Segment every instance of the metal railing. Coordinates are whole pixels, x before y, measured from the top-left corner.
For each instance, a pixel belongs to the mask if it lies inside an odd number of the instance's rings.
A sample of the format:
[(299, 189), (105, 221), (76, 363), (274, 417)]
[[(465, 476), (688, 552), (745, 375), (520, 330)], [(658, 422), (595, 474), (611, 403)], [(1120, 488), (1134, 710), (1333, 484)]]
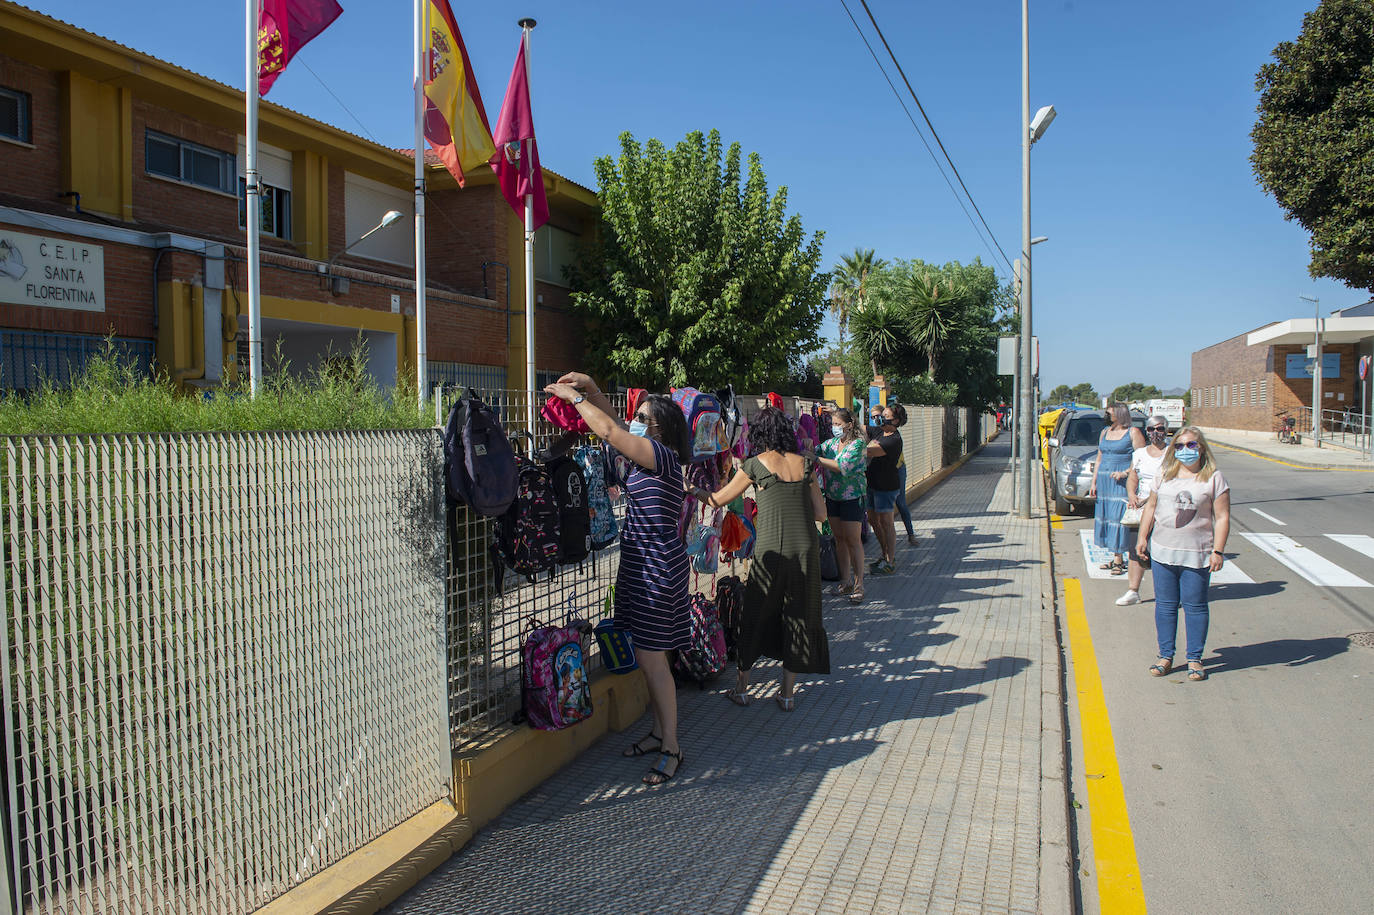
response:
[(3, 648), (5, 863), (15, 910), (27, 912), (251, 912), (451, 792), (451, 762), (446, 736), (444, 575), (440, 443), (434, 429), (390, 432), (7, 438), (0, 441), (5, 483), (0, 488), (0, 595), (7, 619)]
[[(107, 338), (98, 336), (0, 329), (0, 390), (7, 389), (33, 391), (45, 382), (60, 388), (68, 386), (74, 378), (79, 377), (92, 357), (106, 349)], [(115, 353), (142, 375), (151, 374), (154, 358), (154, 341), (145, 339), (115, 337), (107, 340)]]
[[(1321, 438), (1322, 442), (1345, 448), (1367, 453), (1370, 447), (1368, 417), (1364, 414), (1345, 410), (1323, 409)], [(1312, 408), (1303, 406), (1292, 412), (1296, 419), (1296, 431), (1305, 436), (1309, 436), (1313, 432)]]

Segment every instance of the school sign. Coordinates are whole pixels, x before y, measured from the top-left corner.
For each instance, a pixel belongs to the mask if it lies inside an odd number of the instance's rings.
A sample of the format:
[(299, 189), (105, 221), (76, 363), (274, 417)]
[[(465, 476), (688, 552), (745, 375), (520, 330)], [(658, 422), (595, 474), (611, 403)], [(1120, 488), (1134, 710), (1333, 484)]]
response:
[(84, 242), (31, 235), (0, 229), (0, 302), (15, 304), (103, 312), (105, 307), (104, 247)]

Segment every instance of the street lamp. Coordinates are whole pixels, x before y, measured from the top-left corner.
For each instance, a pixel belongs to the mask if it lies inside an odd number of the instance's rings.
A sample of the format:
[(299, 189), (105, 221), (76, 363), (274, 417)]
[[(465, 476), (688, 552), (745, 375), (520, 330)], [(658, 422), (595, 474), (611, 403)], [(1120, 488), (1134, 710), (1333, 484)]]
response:
[(1321, 404), (1322, 388), (1321, 320), (1319, 312), (1319, 298), (1299, 295), (1301, 299), (1311, 302), (1314, 306), (1314, 356), (1312, 372), (1313, 386), (1313, 427), (1312, 432), (1316, 448), (1321, 448), (1321, 421), (1322, 413)]
[(397, 210), (390, 210), (385, 213), (380, 222), (336, 254), (325, 264), (318, 265), (319, 274), (330, 277), (332, 290), (335, 295), (345, 294), (348, 290), (348, 284), (345, 278), (332, 278), (332, 269), (336, 262), (350, 250), (376, 232), (392, 225), (403, 218), (404, 214)]
[(1023, 166), (1022, 213), (1021, 347), (1020, 437), (1021, 441), (1021, 491), (1023, 495), (1017, 513), (1020, 518), (1029, 519), (1031, 514), (1034, 450), (1035, 413), (1032, 401), (1032, 371), (1031, 250), (1030, 159), (1031, 145), (1041, 138), (1057, 115), (1052, 105), (1041, 108), (1032, 120), (1030, 113), (1029, 26), (1029, 0), (1022, 0), (1022, 162)]
[[(1019, 435), (1013, 430), (1011, 437), (1012, 450), (1011, 467), (1013, 488), (1012, 497), (1012, 511), (1020, 511), (1020, 501), (1022, 490), (1019, 479), (1019, 466), (1018, 462), (1020, 455)], [(1015, 415), (1019, 420), (1022, 382), (1021, 363), (1018, 352), (1018, 357), (1014, 366), (1014, 386), (1012, 402)], [(1014, 297), (1018, 303), (1016, 311), (1020, 311), (1019, 302), (1022, 288), (1021, 261), (1018, 257), (1013, 262), (1013, 275)], [(1032, 246), (1049, 240), (1047, 236), (1039, 236), (1030, 240)], [(1031, 397), (1034, 401), (1034, 392)]]

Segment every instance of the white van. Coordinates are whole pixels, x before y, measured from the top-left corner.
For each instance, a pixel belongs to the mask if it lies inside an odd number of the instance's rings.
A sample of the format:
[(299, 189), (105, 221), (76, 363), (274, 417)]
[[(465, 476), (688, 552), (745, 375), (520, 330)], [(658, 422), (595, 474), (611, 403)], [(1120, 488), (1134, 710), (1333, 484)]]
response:
[(1164, 399), (1151, 399), (1146, 402), (1146, 411), (1149, 416), (1160, 415), (1167, 419), (1170, 431), (1175, 431), (1184, 425), (1184, 401), (1180, 398), (1166, 398)]

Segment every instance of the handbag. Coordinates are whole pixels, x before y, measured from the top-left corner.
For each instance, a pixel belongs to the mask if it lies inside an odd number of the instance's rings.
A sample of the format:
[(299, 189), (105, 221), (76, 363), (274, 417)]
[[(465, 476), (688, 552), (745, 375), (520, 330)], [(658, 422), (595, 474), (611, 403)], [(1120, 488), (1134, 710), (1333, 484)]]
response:
[(1141, 523), (1143, 516), (1143, 507), (1139, 507), (1131, 508), (1129, 507), (1124, 510), (1120, 523), (1124, 526), (1129, 527), (1138, 527)]
[(823, 525), (823, 529), (819, 537), (819, 550), (820, 578), (827, 581), (839, 581), (841, 577), (838, 563), (835, 540), (826, 521)]

